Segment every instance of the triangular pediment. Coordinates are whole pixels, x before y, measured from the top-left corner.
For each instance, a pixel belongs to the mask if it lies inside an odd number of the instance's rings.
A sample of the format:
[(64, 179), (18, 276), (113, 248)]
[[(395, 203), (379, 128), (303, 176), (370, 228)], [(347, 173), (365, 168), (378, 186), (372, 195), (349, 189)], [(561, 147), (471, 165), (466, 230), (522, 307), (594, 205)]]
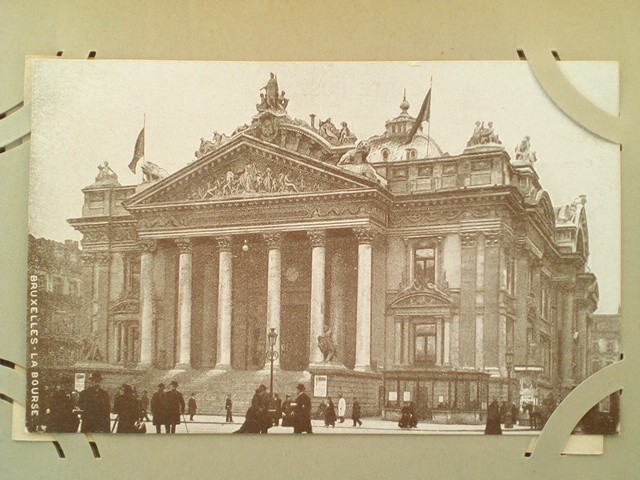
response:
[(166, 204), (210, 202), (249, 199), (260, 197), (278, 197), (330, 192), (352, 192), (382, 188), (376, 182), (322, 161), (299, 154), (251, 137), (242, 135), (223, 146), (213, 154), (196, 161), (130, 198), (125, 204), (127, 208)]
[(447, 308), (451, 305), (451, 300), (448, 294), (433, 284), (429, 284), (421, 285), (414, 283), (407, 288), (399, 292), (395, 299), (391, 300), (390, 307), (396, 309), (420, 307), (443, 307)]

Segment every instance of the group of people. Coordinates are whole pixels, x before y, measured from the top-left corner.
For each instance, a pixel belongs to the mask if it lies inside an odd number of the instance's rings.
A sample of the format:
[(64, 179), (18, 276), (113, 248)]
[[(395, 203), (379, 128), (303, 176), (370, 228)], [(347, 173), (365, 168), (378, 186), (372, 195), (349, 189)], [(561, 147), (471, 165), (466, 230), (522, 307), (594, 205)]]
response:
[[(317, 415), (318, 419), (323, 419), (326, 427), (331, 427), (335, 428), (336, 420), (340, 423), (344, 423), (346, 414), (347, 404), (345, 399), (342, 394), (339, 394), (338, 399), (337, 408), (331, 397), (327, 397), (327, 404), (323, 400), (319, 405)], [(362, 426), (361, 415), (361, 407), (357, 398), (354, 398), (352, 406), (351, 418), (353, 422), (353, 426)]]
[(415, 403), (411, 401), (405, 401), (400, 411), (400, 419), (398, 425), (401, 428), (406, 429), (417, 428), (418, 422)]

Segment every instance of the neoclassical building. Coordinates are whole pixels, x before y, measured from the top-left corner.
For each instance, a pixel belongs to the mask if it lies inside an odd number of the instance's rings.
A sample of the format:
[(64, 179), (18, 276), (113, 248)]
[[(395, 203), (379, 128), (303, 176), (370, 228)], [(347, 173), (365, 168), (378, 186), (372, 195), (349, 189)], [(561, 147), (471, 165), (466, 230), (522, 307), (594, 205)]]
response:
[(479, 421), (491, 396), (519, 401), (521, 391), (540, 400), (551, 393), (560, 399), (587, 375), (587, 342), (591, 316), (598, 304), (596, 277), (586, 269), (589, 247), (584, 196), (565, 206), (554, 208), (535, 171), (535, 158), (526, 136), (512, 157), (505, 151), (491, 124), (478, 123), (466, 147), (459, 156), (446, 153), (421, 129), (408, 139), (414, 121), (405, 98), (400, 106), (400, 115), (386, 122), (384, 134), (359, 142), (344, 121), (339, 128), (312, 115), (309, 122), (290, 118), (276, 85), (268, 89), (249, 124), (201, 144), (194, 161), (166, 177), (145, 161), (145, 182), (123, 187), (110, 167), (103, 165), (95, 182), (84, 189), (83, 215), (68, 222), (83, 234), (82, 247), (88, 281), (86, 326), (112, 373), (142, 371), (146, 382), (171, 370), (190, 390), (203, 392), (205, 410), (221, 409), (228, 389), (241, 390), (264, 374), (267, 333), (273, 327), (278, 334), (276, 366), (278, 389), (294, 389), (287, 382), (306, 381), (312, 393), (316, 376), (326, 376), (327, 395), (359, 396), (367, 413), (396, 412), (404, 399), (414, 401), (423, 417), (440, 421)]

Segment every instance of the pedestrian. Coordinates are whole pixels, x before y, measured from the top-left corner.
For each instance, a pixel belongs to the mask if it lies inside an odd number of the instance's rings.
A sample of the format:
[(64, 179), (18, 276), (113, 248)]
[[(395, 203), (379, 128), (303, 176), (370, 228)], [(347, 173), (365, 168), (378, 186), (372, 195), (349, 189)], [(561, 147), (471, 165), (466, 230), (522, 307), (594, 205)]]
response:
[(293, 410), (292, 403), (290, 395), (286, 394), (283, 402), (282, 403), (282, 415), (283, 413), (282, 419), (281, 426), (285, 427), (289, 427), (293, 426), (293, 419), (292, 414)]
[(502, 434), (500, 412), (500, 408), (497, 399), (494, 398), (487, 408), (487, 419), (484, 434)]
[(346, 409), (346, 400), (341, 393), (340, 395), (339, 393), (338, 407), (338, 411), (337, 415), (340, 423), (344, 423), (345, 419)]
[(324, 419), (325, 427), (331, 426), (335, 429), (336, 415), (335, 405), (330, 397), (329, 397)]
[(310, 434), (312, 433), (311, 416), (311, 409), (312, 407), (310, 398), (305, 392), (305, 388), (304, 384), (298, 384), (297, 386), (298, 394), (293, 405), (293, 419), (294, 433), (301, 433), (305, 432)]
[(353, 426), (355, 427), (357, 423), (359, 427), (362, 425), (361, 416), (361, 407), (356, 397), (355, 399), (355, 396), (353, 401), (352, 408), (352, 416)]
[(70, 393), (66, 387), (62, 385), (56, 385), (48, 399), (49, 412), (48, 417), (47, 431), (55, 433), (72, 433), (77, 432), (79, 424), (78, 416), (75, 412), (75, 403), (72, 398)]
[(195, 398), (195, 393), (192, 393), (191, 396), (188, 401), (188, 412), (190, 417), (190, 421), (193, 421), (195, 415), (197, 411), (197, 406)]
[(410, 417), (410, 428), (417, 428), (418, 422), (418, 417), (416, 411), (416, 406), (415, 402), (411, 401), (409, 401)]
[(150, 406), (152, 415), (153, 424), (156, 428), (156, 433), (161, 433), (161, 426), (165, 424), (166, 411), (165, 392), (165, 383), (160, 383), (157, 388), (157, 391), (153, 394), (150, 402)]
[(165, 427), (166, 433), (175, 434), (176, 425), (181, 424), (180, 417), (185, 411), (185, 402), (182, 393), (177, 390), (178, 382), (174, 380), (170, 383), (171, 389), (165, 393), (165, 402), (166, 408)]
[(268, 397), (266, 386), (261, 384), (256, 390), (252, 399), (251, 404), (245, 416), (245, 420), (241, 427), (234, 433), (267, 433), (269, 420), (267, 411)]
[(500, 423), (505, 425), (506, 421), (506, 416), (508, 409), (506, 401), (503, 401), (500, 405), (499, 409), (500, 419)]
[(140, 403), (140, 421), (142, 422), (146, 421), (150, 421), (148, 414), (149, 400), (146, 389), (145, 391), (144, 389), (142, 396), (141, 394)]
[(122, 387), (122, 394), (114, 398), (113, 411), (117, 416), (117, 433), (137, 433), (136, 423), (140, 418), (140, 404), (139, 400), (135, 395), (132, 387), (125, 383)]
[(231, 394), (228, 394), (225, 402), (226, 418), (226, 422), (232, 423), (233, 421), (232, 413), (233, 403), (231, 398)]
[(402, 407), (400, 412), (401, 414), (400, 419), (398, 425), (401, 428), (409, 429), (412, 425), (412, 421), (411, 408), (409, 402), (405, 401)]
[(282, 401), (278, 394), (279, 393), (274, 393), (271, 408), (273, 416), (272, 419), (272, 426), (279, 426), (282, 415)]
[(110, 433), (110, 400), (107, 392), (101, 388), (102, 376), (100, 372), (95, 372), (90, 377), (89, 381), (90, 385), (85, 390), (80, 393), (78, 401), (78, 406), (82, 413), (82, 421), (81, 432), (86, 433)]
[(519, 411), (517, 406), (513, 403), (512, 403), (510, 409), (511, 407), (511, 415), (513, 424), (516, 425), (518, 424), (518, 419)]

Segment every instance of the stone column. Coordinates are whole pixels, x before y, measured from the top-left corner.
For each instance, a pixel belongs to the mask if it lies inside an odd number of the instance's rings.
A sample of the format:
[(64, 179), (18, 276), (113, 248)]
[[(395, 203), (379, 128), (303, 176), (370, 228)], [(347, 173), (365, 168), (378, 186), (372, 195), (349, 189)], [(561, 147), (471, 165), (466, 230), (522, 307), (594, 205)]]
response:
[(395, 325), (394, 360), (395, 365), (400, 365), (402, 362), (402, 321), (395, 321)]
[(576, 325), (578, 333), (577, 352), (576, 365), (577, 363), (577, 376), (578, 374), (577, 383), (582, 381), (588, 376), (587, 361), (588, 335), (588, 314), (584, 302), (579, 302), (576, 306), (575, 310), (576, 320)]
[(485, 251), (485, 237), (479, 236), (477, 240), (476, 271), (476, 315), (475, 346), (476, 351), (475, 360), (475, 367), (480, 370), (484, 370), (484, 281)]
[(190, 368), (191, 358), (191, 324), (192, 302), (192, 245), (191, 240), (187, 238), (175, 240), (180, 253), (179, 258), (178, 285), (178, 313), (179, 335), (179, 354), (178, 363), (175, 367), (180, 369)]
[(573, 337), (574, 339), (574, 294), (573, 289), (565, 288), (563, 292), (562, 325), (561, 354), (562, 385), (565, 393), (569, 392), (573, 386), (574, 380), (573, 376), (574, 372), (573, 364), (574, 358)]
[(443, 361), (442, 359), (443, 355), (443, 349), (444, 345), (443, 338), (443, 319), (437, 317), (436, 322), (436, 365), (442, 365)]
[(443, 319), (443, 334), (444, 338), (443, 351), (443, 363), (445, 366), (449, 366), (451, 362), (450, 355), (450, 343), (451, 339), (450, 322), (450, 317), (448, 316)]
[(230, 235), (217, 238), (219, 249), (219, 270), (218, 293), (218, 334), (217, 357), (216, 370), (231, 370), (231, 333), (232, 311), (232, 251), (231, 253), (232, 239)]
[(311, 290), (310, 325), (310, 352), (309, 365), (320, 364), (323, 360), (323, 355), (318, 346), (318, 337), (324, 333), (325, 313), (325, 258), (326, 230), (314, 230), (307, 232), (312, 244)]
[(507, 317), (501, 314), (499, 317), (498, 346), (498, 364), (501, 376), (506, 376), (507, 374), (506, 360), (507, 346)]
[(138, 245), (142, 252), (140, 258), (140, 353), (139, 366), (145, 368), (151, 366), (154, 361), (155, 335), (154, 322), (153, 273), (153, 265), (154, 253), (156, 249), (156, 240), (141, 240)]
[(355, 370), (362, 371), (370, 371), (371, 343), (371, 306), (372, 284), (372, 245), (374, 234), (373, 230), (369, 228), (359, 228), (354, 230), (358, 240), (358, 269), (357, 292), (357, 313), (356, 336), (356, 353)]
[[(274, 350), (280, 352), (280, 340), (282, 335), (281, 328), (281, 251), (282, 233), (269, 233), (264, 235), (268, 248), (268, 274), (267, 295), (267, 336), (269, 333), (271, 328), (275, 328), (275, 332), (278, 334)], [(280, 368), (280, 356), (273, 361), (274, 368)], [(270, 361), (266, 359), (265, 368), (270, 368)]]
[(460, 366), (459, 345), (459, 324), (460, 322), (458, 313), (454, 313), (453, 316), (450, 329), (451, 329), (450, 336), (451, 341), (450, 352), (450, 362), (454, 368), (458, 368)]

